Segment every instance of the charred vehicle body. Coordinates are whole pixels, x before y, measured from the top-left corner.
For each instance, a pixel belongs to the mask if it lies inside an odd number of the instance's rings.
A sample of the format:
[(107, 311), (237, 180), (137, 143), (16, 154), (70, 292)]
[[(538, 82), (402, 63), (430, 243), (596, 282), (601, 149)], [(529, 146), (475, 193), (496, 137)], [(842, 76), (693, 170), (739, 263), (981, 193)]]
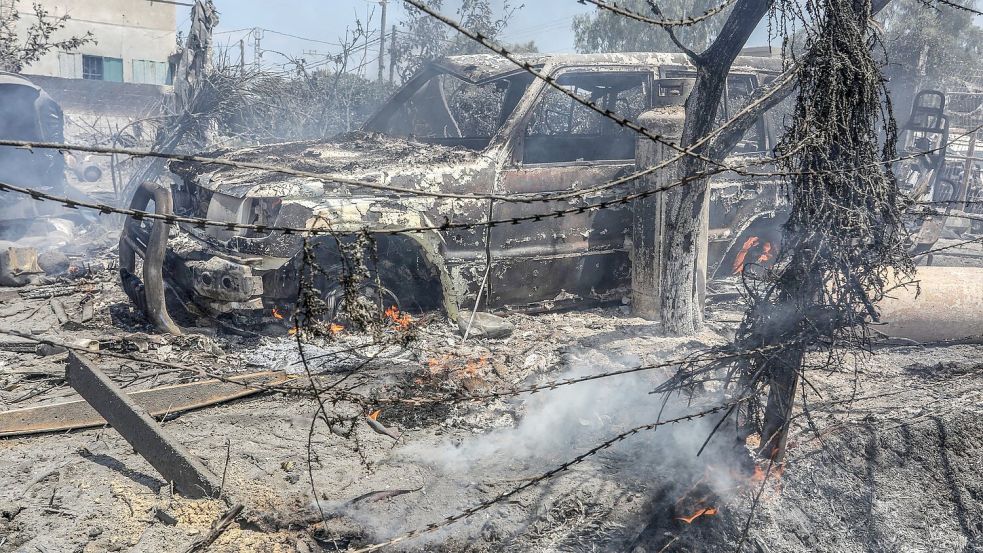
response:
[(910, 116), (899, 132), (899, 148), (904, 160), (896, 165), (895, 171), (901, 180), (901, 189), (915, 201), (929, 203), (938, 213), (912, 225), (916, 230), (914, 253), (930, 250), (945, 227), (961, 235), (966, 232), (983, 233), (983, 224), (977, 216), (983, 212), (983, 150), (979, 144), (983, 105), (983, 94), (976, 92), (945, 92), (937, 90), (922, 90), (915, 95)]
[[(30, 80), (16, 74), (0, 72), (0, 135), (3, 139), (60, 143), (64, 141), (64, 119), (62, 109), (46, 92)], [(48, 193), (63, 194), (66, 188), (65, 163), (61, 153), (55, 150), (35, 151), (3, 145), (0, 149), (0, 182), (36, 188)], [(24, 235), (39, 217), (49, 216), (62, 210), (50, 203), (25, 201), (15, 194), (0, 192), (0, 239), (14, 240)]]
[[(452, 318), (479, 301), (481, 309), (536, 311), (622, 300), (630, 280), (631, 203), (491, 227), (480, 225), (485, 220), (507, 220), (585, 206), (627, 193), (624, 187), (546, 202), (523, 203), (399, 193), (251, 169), (175, 161), (169, 168), (178, 178), (171, 190), (146, 186), (134, 200), (134, 207), (235, 223), (329, 229), (334, 235), (373, 233), (376, 250), (368, 258), (379, 289), (404, 311), (442, 309)], [(448, 58), (431, 64), (400, 89), (359, 131), (324, 141), (287, 143), (216, 153), (231, 159), (291, 167), (404, 189), (465, 195), (488, 194), (509, 197), (575, 192), (635, 172), (636, 134), (586, 107), (498, 56), (477, 55)], [(165, 225), (129, 220), (121, 240), (121, 267), (128, 294), (155, 314), (164, 292), (160, 279), (197, 312), (238, 323), (291, 306), (296, 301), (302, 236), (181, 224), (167, 232)], [(558, 85), (631, 120), (680, 91), (674, 85), (696, 75), (683, 54), (595, 54), (591, 55), (529, 55), (525, 60), (556, 79)], [(764, 261), (778, 242), (775, 220), (780, 200), (777, 186), (724, 173), (712, 179), (709, 276), (730, 275), (747, 255)], [(778, 72), (778, 59), (738, 58), (728, 82), (728, 105), (737, 106)], [(762, 156), (774, 146), (771, 127), (763, 117), (736, 148), (735, 155)], [(329, 272), (342, 265), (335, 236), (317, 236), (319, 265)], [(337, 305), (337, 284), (326, 281), (318, 284), (329, 304)], [(437, 227), (446, 221), (478, 224), (467, 228), (413, 231), (417, 227)], [(147, 258), (143, 284), (135, 273), (137, 256)], [(166, 313), (152, 317), (161, 326), (175, 331)], [(724, 105), (721, 122), (734, 110)]]

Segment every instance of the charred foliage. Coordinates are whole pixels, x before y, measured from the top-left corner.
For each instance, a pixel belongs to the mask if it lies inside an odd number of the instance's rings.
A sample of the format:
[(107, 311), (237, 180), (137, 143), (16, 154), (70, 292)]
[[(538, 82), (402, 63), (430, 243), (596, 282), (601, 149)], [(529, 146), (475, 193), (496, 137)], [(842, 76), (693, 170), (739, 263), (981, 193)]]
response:
[(914, 273), (901, 214), (906, 204), (889, 163), (895, 155), (896, 129), (881, 70), (873, 55), (879, 39), (870, 24), (871, 4), (864, 0), (812, 0), (799, 15), (806, 24), (805, 50), (799, 62), (798, 94), (791, 122), (779, 147), (781, 164), (788, 174), (786, 193), (792, 211), (784, 229), (783, 245), (776, 269), (751, 287), (751, 302), (736, 339), (740, 348), (785, 344), (780, 354), (753, 356), (737, 364), (740, 381), (754, 399), (765, 386), (770, 387), (767, 407), (752, 399), (745, 412), (748, 429), (762, 433), (762, 453), (768, 458), (780, 458), (798, 378), (803, 378), (804, 354), (814, 347), (826, 354), (825, 367), (835, 371), (847, 354), (865, 351), (869, 345), (871, 323), (878, 321), (877, 305), (894, 282), (906, 280)]

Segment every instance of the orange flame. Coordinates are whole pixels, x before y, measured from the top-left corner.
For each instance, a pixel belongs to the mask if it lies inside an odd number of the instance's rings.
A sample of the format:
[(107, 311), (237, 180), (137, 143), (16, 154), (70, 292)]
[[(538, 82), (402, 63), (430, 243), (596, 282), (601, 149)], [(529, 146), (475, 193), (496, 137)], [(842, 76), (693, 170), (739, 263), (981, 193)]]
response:
[(733, 273), (738, 274), (742, 273), (744, 268), (746, 256), (751, 248), (758, 244), (760, 240), (757, 236), (752, 236), (747, 239), (736, 257), (733, 266)]
[(381, 409), (379, 409), (372, 412), (368, 415), (369, 418), (376, 421), (381, 413)]
[(297, 328), (295, 327), (290, 327), (292, 328), (288, 329), (288, 335), (293, 336), (295, 336), (297, 333)]
[[(733, 264), (733, 274), (739, 274), (743, 272), (747, 256), (752, 248), (756, 246), (760, 243), (760, 239), (756, 236), (752, 236), (747, 239), (738, 253)], [(756, 259), (756, 263), (763, 263), (772, 260), (775, 256), (773, 244), (769, 241), (762, 243), (762, 251)]]
[(409, 314), (401, 313), (397, 307), (394, 305), (384, 311), (384, 315), (400, 330), (408, 330), (414, 320)]
[(284, 319), (284, 315), (276, 308), (274, 307), (271, 312), (273, 317), (276, 319), (280, 320)]
[(780, 479), (785, 469), (784, 464), (776, 464), (769, 470), (760, 466), (756, 465), (753, 474), (750, 478), (751, 482), (759, 483), (764, 482), (767, 478), (772, 478), (776, 479), (776, 488), (780, 488), (780, 485), (777, 480)]
[(708, 507), (704, 508), (700, 508), (690, 516), (677, 517), (676, 519), (684, 522), (690, 524), (697, 518), (701, 516), (709, 516), (716, 515), (718, 512), (717, 508), (713, 507)]
[(345, 328), (344, 326), (336, 323), (331, 323), (329, 326), (329, 331), (333, 334), (335, 335), (343, 331)]

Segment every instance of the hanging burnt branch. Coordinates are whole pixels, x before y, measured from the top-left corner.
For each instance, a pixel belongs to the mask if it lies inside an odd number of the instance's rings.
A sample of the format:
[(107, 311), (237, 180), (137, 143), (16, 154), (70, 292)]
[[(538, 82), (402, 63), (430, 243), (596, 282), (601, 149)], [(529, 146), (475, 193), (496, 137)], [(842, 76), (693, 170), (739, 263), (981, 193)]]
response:
[(869, 349), (869, 325), (878, 320), (877, 305), (892, 282), (908, 280), (913, 272), (902, 215), (906, 203), (888, 161), (895, 156), (896, 128), (880, 67), (872, 54), (878, 38), (870, 24), (871, 4), (866, 0), (811, 0), (806, 7), (816, 20), (803, 23), (807, 34), (797, 79), (799, 91), (791, 123), (779, 147), (782, 167), (790, 173), (785, 189), (792, 213), (783, 229), (783, 245), (775, 270), (752, 290), (750, 306), (736, 336), (740, 347), (788, 344), (779, 355), (752, 357), (739, 363), (739, 379), (743, 389), (769, 389), (767, 406), (751, 401), (743, 412), (746, 432), (760, 431), (762, 455), (781, 460), (797, 383), (802, 375), (804, 356), (814, 348), (826, 354), (827, 366), (842, 364), (844, 356)]

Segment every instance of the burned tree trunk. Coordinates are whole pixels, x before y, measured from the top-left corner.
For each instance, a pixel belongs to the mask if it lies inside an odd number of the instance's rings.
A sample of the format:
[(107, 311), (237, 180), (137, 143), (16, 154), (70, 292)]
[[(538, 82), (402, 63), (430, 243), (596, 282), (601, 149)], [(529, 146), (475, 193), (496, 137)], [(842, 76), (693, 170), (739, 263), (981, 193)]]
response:
[[(633, 314), (649, 320), (658, 320), (662, 312), (662, 283), (659, 263), (663, 256), (662, 250), (666, 243), (665, 194), (654, 194), (635, 200), (632, 225), (631, 302)], [(639, 122), (647, 128), (667, 138), (677, 140), (681, 133), (684, 117), (681, 101), (668, 105), (660, 106), (639, 116)], [(675, 156), (676, 152), (667, 145), (650, 140), (640, 135), (636, 144), (636, 166), (641, 167), (655, 166)], [(639, 180), (639, 189), (655, 189), (663, 187), (672, 182), (677, 171), (677, 164), (672, 164)]]
[[(703, 178), (665, 192), (666, 243), (663, 249), (661, 264), (662, 297), (661, 321), (667, 333), (678, 334), (692, 333), (703, 326), (703, 288), (706, 276), (700, 274), (700, 257), (706, 255), (708, 214), (708, 180)], [(713, 44), (702, 54), (690, 54), (697, 69), (696, 83), (686, 102), (686, 117), (680, 144), (685, 147), (696, 143), (713, 129), (719, 104), (722, 99), (727, 77), (732, 64), (756, 26), (767, 13), (771, 4), (768, 0), (739, 0)], [(687, 156), (681, 160), (680, 177), (692, 176), (707, 170), (705, 157), (709, 149), (704, 146), (695, 150), (696, 156)]]

